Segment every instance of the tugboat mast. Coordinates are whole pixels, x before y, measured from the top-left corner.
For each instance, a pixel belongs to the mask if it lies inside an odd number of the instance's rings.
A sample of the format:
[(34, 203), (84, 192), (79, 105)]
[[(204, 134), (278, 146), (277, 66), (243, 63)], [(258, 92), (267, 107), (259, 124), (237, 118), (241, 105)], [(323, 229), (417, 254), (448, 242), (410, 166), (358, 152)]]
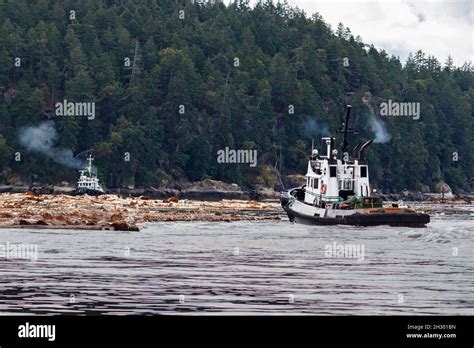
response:
[(341, 159), (344, 159), (344, 155), (346, 152), (348, 144), (347, 139), (347, 134), (357, 134), (357, 131), (351, 128), (349, 128), (349, 122), (350, 112), (352, 107), (351, 105), (347, 105), (347, 110), (344, 121), (341, 128), (338, 131), (338, 133), (342, 133), (343, 135), (343, 141), (341, 145)]
[(89, 155), (89, 157), (87, 159), (88, 163), (88, 167), (87, 167), (89, 174), (92, 174), (92, 163), (93, 159), (91, 155)]

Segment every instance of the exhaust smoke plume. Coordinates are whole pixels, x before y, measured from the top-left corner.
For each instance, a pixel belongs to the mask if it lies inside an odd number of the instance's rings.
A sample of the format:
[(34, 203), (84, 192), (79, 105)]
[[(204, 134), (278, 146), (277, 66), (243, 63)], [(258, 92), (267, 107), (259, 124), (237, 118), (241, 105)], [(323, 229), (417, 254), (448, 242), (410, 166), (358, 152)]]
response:
[(58, 148), (54, 147), (54, 142), (57, 137), (57, 132), (53, 121), (46, 121), (36, 126), (23, 127), (20, 131), (19, 138), (20, 144), (26, 148), (30, 152), (40, 153), (49, 157), (56, 162), (75, 169), (81, 169), (85, 166), (84, 162), (74, 157), (72, 150), (63, 148)]
[(372, 94), (369, 92), (365, 92), (362, 98), (362, 102), (369, 108), (370, 112), (368, 119), (369, 119), (369, 124), (372, 130), (376, 136), (374, 140), (375, 143), (381, 143), (383, 144), (388, 142), (391, 140), (391, 136), (386, 130), (384, 122), (375, 115), (379, 114), (377, 105), (373, 98)]
[(377, 143), (381, 143), (383, 144), (388, 142), (391, 140), (391, 136), (387, 131), (385, 127), (385, 125), (383, 121), (375, 117), (375, 115), (371, 114), (370, 114), (369, 119), (369, 123), (372, 130), (375, 134), (375, 137), (374, 142)]

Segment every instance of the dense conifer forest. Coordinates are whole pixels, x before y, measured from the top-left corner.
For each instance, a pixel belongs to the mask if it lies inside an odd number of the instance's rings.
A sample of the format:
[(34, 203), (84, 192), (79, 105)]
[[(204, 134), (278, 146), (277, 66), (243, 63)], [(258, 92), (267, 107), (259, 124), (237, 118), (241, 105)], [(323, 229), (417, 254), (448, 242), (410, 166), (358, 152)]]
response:
[[(169, 0), (34, 0), (0, 0), (0, 183), (10, 183), (16, 180), (45, 183), (72, 182), (77, 178), (77, 167), (66, 159), (71, 153), (82, 161), (88, 151), (94, 154), (101, 179), (107, 187), (157, 187), (184, 180), (195, 181), (209, 178), (251, 187), (256, 185), (279, 186), (278, 175), (305, 174), (312, 138), (318, 148), (320, 136), (332, 134), (340, 127), (346, 104), (352, 104), (354, 126), (360, 133), (351, 139), (351, 149), (358, 140), (377, 139), (368, 152), (371, 180), (376, 187), (386, 192), (408, 190), (433, 190), (437, 183), (446, 181), (456, 192), (474, 191), (474, 119), (472, 109), (474, 98), (472, 65), (454, 66), (451, 58), (429, 56), (421, 51), (413, 52), (406, 62), (366, 43), (342, 24), (333, 29), (318, 15), (309, 16), (296, 8), (264, 1), (254, 7), (242, 0), (230, 5)], [(257, 150), (258, 165), (217, 163), (217, 151), (227, 148)], [(380, 115), (380, 104), (388, 101), (420, 103), (420, 118)], [(56, 105), (65, 101), (94, 103), (95, 117), (58, 116)], [(34, 144), (35, 136), (21, 140), (28, 127), (41, 127), (51, 132), (46, 143)], [(35, 150), (35, 145), (46, 147), (44, 151)]]

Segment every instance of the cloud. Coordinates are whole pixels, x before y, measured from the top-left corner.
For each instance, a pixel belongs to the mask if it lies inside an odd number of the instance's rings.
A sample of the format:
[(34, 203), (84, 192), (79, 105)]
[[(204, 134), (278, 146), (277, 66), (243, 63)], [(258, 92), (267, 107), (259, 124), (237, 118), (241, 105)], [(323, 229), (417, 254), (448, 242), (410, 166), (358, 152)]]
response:
[(403, 1), (332, 1), (289, 0), (289, 4), (296, 5), (309, 13), (319, 12), (325, 20), (335, 28), (339, 22), (350, 28), (353, 35), (360, 35), (365, 43), (373, 43), (375, 47), (385, 49), (388, 53), (398, 56), (404, 63), (409, 53), (422, 49), (425, 53), (436, 56), (443, 63), (450, 53), (456, 65), (461, 65), (466, 61), (473, 61), (473, 4), (471, 0), (447, 1), (425, 1), (421, 2)]
[(433, 55), (443, 64), (450, 54), (458, 67), (467, 61), (473, 61), (474, 31), (473, 19), (474, 15), (474, 2), (470, 0), (426, 0), (421, 2), (397, 0), (376, 1), (372, 0), (287, 0), (288, 4), (302, 9), (309, 16), (317, 12), (322, 16), (325, 21), (335, 29), (340, 21), (349, 28), (354, 36), (360, 35), (364, 43), (372, 44), (378, 49), (384, 49), (390, 55), (399, 56), (403, 64), (411, 51), (415, 52), (420, 49), (429, 55)]

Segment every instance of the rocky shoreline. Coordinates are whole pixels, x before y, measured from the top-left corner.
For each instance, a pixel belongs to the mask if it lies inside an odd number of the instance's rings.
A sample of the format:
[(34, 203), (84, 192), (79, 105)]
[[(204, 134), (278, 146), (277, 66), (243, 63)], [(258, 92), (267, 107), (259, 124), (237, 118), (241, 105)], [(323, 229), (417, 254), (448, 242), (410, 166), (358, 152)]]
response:
[[(262, 185), (257, 185), (253, 188), (244, 189), (237, 185), (215, 180), (208, 179), (196, 182), (179, 182), (172, 185), (164, 185), (159, 187), (137, 188), (129, 187), (125, 188), (107, 189), (107, 194), (125, 197), (147, 197), (151, 199), (163, 199), (169, 197), (176, 197), (181, 200), (213, 201), (230, 200), (254, 200), (258, 201), (279, 199), (282, 187), (266, 187)], [(406, 190), (399, 193), (391, 193), (377, 192), (376, 194), (386, 201), (414, 201), (421, 202), (428, 201), (440, 203), (449, 202), (469, 203), (474, 202), (474, 193), (453, 193), (448, 185), (440, 182), (433, 193), (426, 189), (422, 191), (412, 191)], [(34, 183), (28, 185), (20, 182), (13, 184), (0, 184), (0, 193), (26, 193), (30, 192), (37, 195), (68, 195), (75, 191), (75, 187), (65, 181), (59, 185), (45, 185)], [(307, 181), (303, 175), (289, 175), (285, 178), (289, 188), (303, 185)]]
[[(162, 199), (173, 196), (182, 199), (209, 201), (232, 200), (255, 200), (278, 199), (280, 193), (270, 188), (259, 186), (253, 189), (243, 189), (236, 184), (230, 184), (219, 181), (209, 179), (193, 183), (185, 182), (172, 185), (165, 185), (158, 188), (153, 187), (143, 188), (135, 188), (131, 187), (125, 188), (107, 189), (105, 193), (127, 197), (148, 197), (154, 199)], [(29, 192), (39, 195), (67, 195), (72, 193), (76, 188), (65, 181), (60, 185), (43, 185), (35, 183), (28, 185), (23, 183), (12, 185), (0, 185), (0, 193), (25, 193)]]

